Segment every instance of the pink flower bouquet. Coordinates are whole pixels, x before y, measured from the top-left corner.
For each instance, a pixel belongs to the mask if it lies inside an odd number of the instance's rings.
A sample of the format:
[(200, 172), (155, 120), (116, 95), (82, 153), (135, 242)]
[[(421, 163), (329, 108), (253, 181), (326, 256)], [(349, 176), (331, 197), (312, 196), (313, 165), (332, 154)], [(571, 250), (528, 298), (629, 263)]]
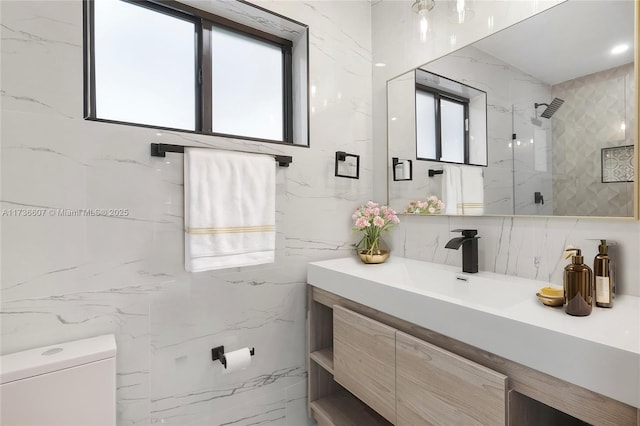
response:
[(445, 204), (441, 201), (437, 197), (433, 195), (428, 197), (426, 201), (410, 201), (409, 206), (405, 209), (404, 214), (420, 214), (422, 215), (439, 214), (443, 208), (444, 210)]
[(354, 223), (353, 232), (362, 232), (364, 235), (356, 247), (361, 250), (366, 250), (368, 254), (374, 254), (380, 251), (380, 236), (383, 231), (387, 231), (399, 222), (396, 212), (387, 206), (381, 206), (377, 203), (370, 201), (357, 209), (352, 216)]

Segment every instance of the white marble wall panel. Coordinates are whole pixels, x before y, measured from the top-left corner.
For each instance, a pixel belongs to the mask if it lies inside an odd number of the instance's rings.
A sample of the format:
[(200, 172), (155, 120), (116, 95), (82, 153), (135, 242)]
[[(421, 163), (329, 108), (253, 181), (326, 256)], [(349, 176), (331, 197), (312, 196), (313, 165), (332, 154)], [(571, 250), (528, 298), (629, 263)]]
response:
[[(82, 55), (82, 5), (72, 1), (49, 2), (45, 1), (37, 2), (5, 1), (2, 5), (2, 51), (3, 57), (2, 78), (2, 97), (3, 109), (50, 115), (69, 118), (81, 118), (83, 113), (82, 102), (82, 67), (69, 67)], [(10, 62), (11, 66), (6, 66), (5, 62)]]
[[(126, 217), (63, 216), (47, 214), (41, 217), (2, 216), (2, 353), (113, 332), (118, 343), (117, 392), (118, 424), (248, 424), (307, 425), (305, 346), (305, 289), (307, 261), (347, 256), (357, 238), (351, 231), (351, 211), (371, 198), (373, 173), (371, 139), (371, 21), (369, 1), (258, 2), (261, 6), (309, 25), (310, 81), (314, 88), (310, 103), (310, 149), (87, 121), (82, 120), (82, 1), (4, 1), (0, 3), (2, 24), (2, 94), (1, 209), (127, 209)], [(168, 154), (166, 158), (150, 158), (149, 142), (203, 146), (293, 155), (292, 167), (276, 169), (276, 259), (275, 264), (193, 274), (184, 272), (182, 155)], [(235, 374), (223, 374), (221, 365), (210, 360), (210, 348), (223, 344), (230, 350), (252, 345), (257, 350), (251, 368)], [(333, 177), (334, 153), (341, 150), (361, 155), (360, 180)]]
[[(587, 239), (603, 236), (620, 242), (617, 251), (620, 292), (640, 296), (640, 272), (636, 266), (637, 254), (640, 250), (640, 224), (629, 220), (608, 220), (556, 218), (441, 217), (402, 217), (400, 226), (391, 233), (394, 252), (413, 258), (461, 266), (461, 253), (443, 248), (444, 244), (454, 235), (449, 231), (461, 227), (478, 228), (480, 237), (480, 269), (561, 283), (561, 272), (567, 262), (559, 258), (564, 245), (570, 243), (585, 247), (585, 259), (593, 258), (598, 244)], [(403, 2), (381, 0), (372, 4), (373, 38), (373, 61), (387, 63), (386, 68), (374, 68), (373, 83), (373, 109), (375, 117), (384, 117), (386, 113), (385, 91), (386, 81), (454, 50), (458, 47), (477, 40), (559, 2), (519, 1), (500, 2), (486, 1), (473, 3), (476, 10), (474, 19), (463, 25), (452, 24), (434, 8), (431, 31), (424, 42), (420, 41), (416, 19), (408, 6)], [(388, 167), (386, 156), (386, 120), (378, 119), (373, 122), (375, 164), (378, 171)], [(386, 175), (374, 177), (374, 197), (384, 197)], [(509, 134), (503, 142), (508, 142)]]
[(403, 216), (399, 227), (392, 232), (391, 245), (394, 253), (410, 258), (438, 263), (461, 266), (462, 253), (458, 250), (444, 249), (445, 243), (460, 233), (452, 233), (452, 229), (469, 228), (478, 229), (479, 243), (479, 266), (481, 270), (539, 280), (562, 286), (563, 269), (570, 262), (562, 258), (563, 249), (569, 244), (583, 249), (586, 264), (591, 264), (601, 238), (617, 242), (617, 246), (611, 248), (611, 256), (617, 260), (618, 293), (640, 296), (640, 291), (637, 267), (637, 254), (640, 250), (640, 223), (631, 221), (611, 221), (605, 226), (600, 225), (608, 221), (569, 218), (560, 219), (528, 217), (478, 217), (472, 218), (460, 216), (421, 217)]

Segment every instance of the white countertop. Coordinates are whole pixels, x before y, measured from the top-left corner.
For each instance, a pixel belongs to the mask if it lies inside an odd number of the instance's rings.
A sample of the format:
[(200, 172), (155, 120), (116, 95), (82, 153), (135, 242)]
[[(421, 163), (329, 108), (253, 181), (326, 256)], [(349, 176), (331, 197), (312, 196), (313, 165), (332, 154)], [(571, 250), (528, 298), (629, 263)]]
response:
[[(308, 269), (308, 283), (317, 287), (437, 332), (636, 407), (640, 407), (640, 297), (617, 295), (612, 309), (594, 307), (590, 316), (576, 317), (565, 314), (562, 307), (543, 306), (534, 294), (549, 283), (486, 272), (474, 274), (461, 273), (460, 268), (396, 257), (391, 257), (385, 264), (367, 266), (354, 257), (309, 263)], [(467, 282), (461, 281), (456, 277), (468, 278)]]

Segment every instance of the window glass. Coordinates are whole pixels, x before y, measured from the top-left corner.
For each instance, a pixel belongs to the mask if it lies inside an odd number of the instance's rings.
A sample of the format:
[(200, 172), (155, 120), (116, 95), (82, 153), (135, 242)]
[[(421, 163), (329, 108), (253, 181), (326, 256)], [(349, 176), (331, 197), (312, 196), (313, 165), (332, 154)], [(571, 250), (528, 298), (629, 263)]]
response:
[(441, 161), (460, 163), (464, 164), (464, 146), (465, 140), (464, 117), (464, 106), (460, 103), (452, 101), (442, 98), (440, 103), (441, 111), (441, 129), (442, 151)]
[(218, 27), (212, 29), (212, 124), (213, 132), (281, 141), (284, 139), (283, 128), (283, 59), (282, 48), (277, 45)]
[(417, 151), (417, 158), (436, 159), (436, 139), (435, 102), (434, 95), (428, 92), (418, 90), (416, 93), (416, 129)]
[(118, 0), (94, 1), (95, 79), (96, 118), (189, 130), (195, 130), (195, 27), (194, 23), (150, 9)]

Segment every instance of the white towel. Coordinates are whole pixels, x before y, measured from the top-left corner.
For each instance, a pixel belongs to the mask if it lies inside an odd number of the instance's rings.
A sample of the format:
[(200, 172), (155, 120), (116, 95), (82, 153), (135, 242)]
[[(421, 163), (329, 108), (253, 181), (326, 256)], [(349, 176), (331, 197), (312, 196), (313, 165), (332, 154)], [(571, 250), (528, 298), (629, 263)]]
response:
[(467, 166), (460, 166), (461, 179), (462, 185), (462, 204), (461, 208), (464, 215), (480, 215), (484, 214), (484, 186), (483, 171), (481, 167)]
[(275, 242), (275, 163), (273, 157), (264, 155), (206, 149), (186, 148), (184, 158), (185, 226), (185, 269), (192, 272), (269, 263), (274, 261)]
[(463, 214), (462, 207), (462, 187), (460, 166), (452, 165), (443, 165), (442, 184), (442, 191), (443, 201), (445, 204), (444, 214), (454, 215), (459, 214)]

